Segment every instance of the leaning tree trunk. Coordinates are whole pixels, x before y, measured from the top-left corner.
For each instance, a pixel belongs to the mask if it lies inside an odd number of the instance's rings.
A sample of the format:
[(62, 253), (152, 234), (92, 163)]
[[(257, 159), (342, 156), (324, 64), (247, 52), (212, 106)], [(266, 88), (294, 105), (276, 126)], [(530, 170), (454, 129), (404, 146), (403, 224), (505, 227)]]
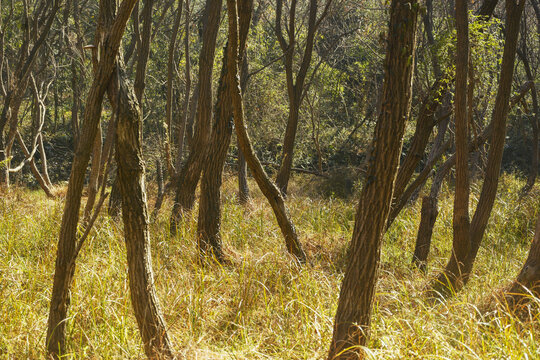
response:
[(433, 230), (438, 214), (438, 197), (446, 172), (444, 169), (439, 169), (434, 177), (429, 195), (422, 198), (421, 219), (417, 235), (415, 248), (413, 256), (412, 263), (425, 273), (427, 269), (427, 260), (430, 249)]
[(132, 86), (128, 85), (121, 75), (119, 101), (118, 108), (116, 152), (116, 159), (118, 166), (118, 172), (117, 176), (122, 202), (122, 211), (124, 226), (124, 236), (127, 249), (128, 274), (132, 304), (144, 345), (146, 355), (152, 359), (173, 358), (172, 347), (169, 339), (165, 322), (162, 316), (155, 290), (151, 259), (150, 239), (144, 178), (144, 162), (142, 158), (142, 121), (140, 109)]
[[(48, 354), (57, 359), (60, 354), (65, 353), (66, 329), (67, 312), (70, 302), (70, 290), (75, 268), (75, 262), (78, 250), (77, 237), (80, 204), (86, 169), (99, 124), (102, 106), (103, 97), (111, 79), (117, 54), (122, 36), (136, 0), (124, 0), (120, 6), (118, 13), (113, 24), (103, 36), (96, 38), (96, 47), (101, 48), (101, 60), (90, 89), (86, 103), (82, 131), (73, 162), (66, 198), (59, 238), (57, 253), (46, 340)], [(106, 48), (102, 45), (107, 42)]]
[(462, 279), (464, 261), (470, 248), (469, 229), (470, 225), (469, 216), (469, 176), (468, 161), (469, 157), (468, 144), (468, 109), (467, 104), (468, 86), (473, 86), (467, 83), (469, 57), (468, 12), (467, 0), (456, 0), (455, 15), (457, 38), (455, 95), (454, 100), (455, 112), (456, 175), (453, 220), (453, 239), (452, 254), (444, 272), (439, 275), (434, 286), (434, 290), (446, 295), (459, 285)]
[(199, 85), (198, 83), (199, 97), (197, 107), (197, 120), (193, 146), (185, 164), (179, 172), (176, 182), (176, 194), (170, 220), (170, 230), (171, 234), (176, 234), (177, 226), (182, 217), (183, 212), (191, 210), (195, 201), (195, 192), (203, 166), (203, 162), (206, 158), (211, 131), (212, 105), (212, 75), (217, 35), (219, 24), (222, 0), (207, 0), (203, 19), (205, 19), (203, 38), (203, 46), (201, 50), (199, 61)]
[(515, 281), (504, 290), (505, 299), (511, 309), (515, 309), (519, 306), (523, 305), (531, 300), (531, 294), (537, 297), (540, 297), (540, 212), (536, 222), (536, 227), (533, 239), (528, 256), (522, 268)]
[(370, 159), (364, 185), (358, 206), (353, 234), (348, 256), (348, 263), (342, 285), (335, 319), (333, 336), (329, 352), (328, 359), (354, 359), (363, 358), (364, 354), (360, 347), (365, 345), (368, 337), (371, 318), (371, 311), (379, 264), (381, 241), (389, 212), (402, 144), (405, 124), (410, 112), (412, 86), (412, 72), (414, 60), (417, 14), (420, 6), (416, 0), (393, 0), (390, 9), (390, 19), (385, 62), (385, 77), (383, 86), (382, 105), (374, 134)]
[[(307, 259), (299, 241), (295, 228), (291, 221), (282, 196), (278, 188), (271, 182), (254, 152), (245, 125), (242, 98), (238, 75), (239, 45), (238, 36), (237, 9), (235, 0), (227, 0), (227, 4), (229, 17), (229, 48), (227, 54), (227, 59), (228, 75), (231, 82), (230, 93), (233, 112), (233, 118), (239, 147), (246, 157), (246, 161), (260, 189), (269, 202), (273, 210), (285, 240), (287, 249), (300, 263), (304, 263)], [(252, 14), (250, 13), (240, 13), (241, 22)]]

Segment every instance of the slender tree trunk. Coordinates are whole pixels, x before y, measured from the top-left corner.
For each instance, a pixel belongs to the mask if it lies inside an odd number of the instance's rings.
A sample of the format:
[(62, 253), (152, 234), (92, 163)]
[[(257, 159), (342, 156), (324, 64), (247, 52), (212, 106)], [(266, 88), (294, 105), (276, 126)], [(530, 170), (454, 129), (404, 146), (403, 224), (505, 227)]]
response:
[(40, 156), (42, 173), (43, 174), (43, 178), (48, 187), (51, 188), (53, 187), (48, 171), (48, 164), (43, 141), (43, 133), (41, 133), (38, 140)]
[[(271, 182), (254, 152), (245, 125), (242, 98), (238, 75), (239, 48), (238, 33), (238, 21), (236, 4), (236, 0), (227, 0), (229, 28), (229, 50), (227, 54), (227, 61), (228, 75), (232, 85), (230, 88), (234, 123), (239, 146), (245, 155), (246, 161), (260, 189), (269, 202), (273, 210), (285, 240), (287, 250), (301, 263), (306, 262), (306, 256), (299, 241), (295, 228), (291, 221), (282, 196), (278, 188)], [(244, 19), (251, 15), (251, 13), (241, 13), (239, 19)]]
[(311, 61), (313, 50), (315, 36), (318, 26), (326, 14), (325, 10), (319, 19), (317, 19), (318, 5), (318, 0), (310, 0), (309, 5), (308, 25), (307, 30), (305, 46), (296, 79), (293, 79), (293, 64), (296, 41), (296, 22), (295, 18), (297, 1), (293, 0), (289, 6), (288, 41), (285, 40), (281, 28), (282, 0), (278, 0), (276, 8), (276, 34), (281, 48), (284, 54), (284, 61), (288, 94), (289, 106), (287, 125), (284, 137), (281, 164), (276, 179), (276, 184), (285, 197), (287, 193), (287, 189), (292, 167), (295, 142), (299, 118), (299, 113), (303, 97), (304, 86), (306, 77)]
[[(46, 340), (48, 354), (54, 358), (58, 358), (60, 354), (65, 353), (67, 311), (70, 303), (70, 289), (75, 268), (75, 261), (79, 247), (77, 236), (80, 205), (85, 173), (94, 141), (98, 128), (101, 112), (103, 97), (108, 86), (113, 72), (116, 57), (124, 30), (136, 0), (124, 0), (120, 6), (117, 16), (109, 31), (101, 33), (97, 30), (96, 46), (101, 48), (101, 60), (90, 89), (86, 103), (84, 116), (83, 129), (78, 144), (73, 163), (67, 192), (58, 245)], [(102, 47), (105, 41), (108, 47)]]
[(250, 193), (249, 186), (247, 180), (247, 165), (245, 157), (243, 153), (239, 147), (238, 152), (238, 184), (239, 190), (238, 195), (240, 204), (245, 204), (249, 201), (250, 197)]
[(438, 196), (446, 173), (447, 172), (440, 168), (434, 178), (429, 196), (425, 196), (422, 201), (421, 214), (421, 219), (417, 236), (415, 248), (413, 256), (412, 263), (425, 273), (427, 269), (427, 259), (429, 254), (433, 229), (438, 215)]
[(90, 219), (95, 202), (98, 191), (100, 173), (102, 170), (102, 129), (101, 125), (98, 125), (98, 130), (94, 140), (91, 165), (91, 170), (89, 178), (89, 183), (87, 188), (88, 196), (84, 211), (83, 223), (87, 223)]
[(470, 248), (469, 229), (470, 225), (469, 216), (469, 185), (468, 116), (467, 97), (468, 93), (468, 74), (469, 54), (468, 15), (467, 0), (456, 0), (455, 15), (457, 38), (456, 71), (456, 85), (454, 101), (455, 112), (456, 177), (453, 220), (453, 239), (452, 254), (444, 272), (439, 275), (434, 286), (434, 290), (446, 295), (455, 288), (461, 286), (464, 262)]
[(517, 3), (513, 0), (506, 0), (506, 17), (505, 24), (506, 34), (498, 90), (491, 122), (491, 136), (485, 177), (477, 207), (471, 222), (468, 237), (467, 250), (461, 249), (456, 252), (456, 245), (454, 245), (452, 254), (446, 268), (432, 285), (433, 289), (445, 295), (450, 294), (448, 286), (454, 291), (460, 290), (468, 281), (494, 203), (500, 171), (504, 144), (506, 133), (506, 119), (510, 106), (510, 97), (516, 48), (519, 32), (519, 24), (525, 0), (521, 0)]
[(170, 144), (172, 139), (173, 125), (172, 121), (173, 115), (173, 91), (174, 65), (174, 56), (176, 48), (176, 40), (178, 35), (179, 29), (183, 6), (183, 0), (179, 0), (178, 3), (177, 12), (175, 16), (172, 32), (169, 44), (168, 54), (167, 71), (166, 94), (166, 119), (165, 121), (167, 125), (166, 139)]
[(392, 199), (392, 194), (399, 161), (405, 125), (410, 113), (412, 86), (412, 73), (414, 61), (416, 28), (419, 5), (417, 1), (393, 0), (390, 6), (390, 17), (385, 64), (385, 77), (383, 85), (382, 106), (374, 133), (371, 154), (366, 177), (358, 205), (353, 234), (348, 256), (348, 263), (340, 293), (328, 359), (357, 359), (365, 357), (360, 346), (364, 346), (368, 338), (371, 319), (371, 311), (379, 264), (381, 241)]
[(162, 316), (154, 285), (154, 280), (152, 268), (150, 243), (144, 175), (144, 162), (142, 158), (142, 121), (141, 114), (134, 91), (121, 76), (119, 90), (119, 97), (117, 127), (116, 156), (118, 167), (118, 173), (117, 177), (122, 201), (122, 210), (124, 226), (124, 235), (127, 251), (128, 274), (132, 303), (144, 346), (146, 355), (151, 359), (174, 358), (165, 322)]
[[(244, 154), (240, 148), (238, 148), (238, 157), (237, 161), (238, 171), (238, 186), (239, 190), (238, 195), (240, 204), (245, 204), (249, 201), (250, 197), (250, 193), (249, 186), (247, 180), (247, 165)], [(243, 95), (247, 89), (249, 81), (249, 67), (248, 62), (247, 53), (245, 50), (242, 59), (242, 64), (240, 74), (241, 77), (240, 82)]]
[[(229, 52), (228, 43), (225, 48), (222, 68), (217, 98), (216, 110), (214, 116), (214, 124), (208, 153), (201, 181), (201, 193), (199, 205), (198, 230), (198, 243), (201, 256), (212, 256), (219, 262), (225, 262), (220, 234), (221, 216), (221, 194), (222, 174), (231, 138), (233, 127), (231, 101), (231, 78), (228, 73), (232, 69), (228, 68), (227, 57)], [(249, 14), (249, 17), (239, 19), (240, 53), (244, 54), (254, 0), (239, 0), (237, 6), (240, 14)]]
[(189, 0), (186, 0), (185, 31), (184, 43), (185, 65), (185, 85), (184, 98), (181, 116), (178, 123), (178, 135), (177, 133), (178, 141), (178, 147), (176, 159), (176, 168), (180, 170), (183, 157), (184, 142), (187, 124), (189, 120), (189, 107), (191, 91), (191, 73), (190, 48), (190, 7)]
[(199, 180), (203, 165), (203, 161), (206, 157), (211, 131), (211, 125), (212, 113), (211, 109), (212, 99), (212, 75), (217, 35), (219, 24), (221, 9), (221, 0), (207, 0), (203, 19), (205, 19), (203, 39), (203, 46), (201, 50), (199, 62), (199, 96), (197, 110), (197, 120), (194, 143), (186, 163), (179, 172), (176, 182), (176, 194), (170, 221), (170, 230), (171, 234), (176, 234), (177, 226), (182, 217), (183, 212), (191, 210), (194, 204), (195, 198), (195, 191)]

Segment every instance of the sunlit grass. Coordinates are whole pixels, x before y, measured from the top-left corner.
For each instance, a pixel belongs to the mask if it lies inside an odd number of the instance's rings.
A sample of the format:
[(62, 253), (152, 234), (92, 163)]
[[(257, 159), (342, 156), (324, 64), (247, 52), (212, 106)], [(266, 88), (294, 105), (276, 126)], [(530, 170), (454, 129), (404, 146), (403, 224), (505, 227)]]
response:
[[(307, 198), (293, 185), (288, 205), (303, 244), (309, 256), (309, 265), (299, 268), (286, 253), (281, 235), (266, 201), (251, 182), (253, 200), (245, 206), (238, 205), (235, 193), (235, 179), (229, 176), (225, 182), (222, 233), (226, 252), (233, 266), (199, 265), (195, 239), (197, 211), (185, 218), (176, 237), (169, 237), (168, 221), (171, 204), (169, 199), (156, 221), (151, 224), (153, 263), (158, 294), (175, 350), (188, 359), (323, 359), (329, 344), (340, 285), (344, 270), (347, 247), (353, 228), (357, 200)], [(374, 359), (540, 359), (538, 315), (538, 306), (534, 307), (528, 321), (512, 318), (501, 306), (487, 315), (482, 307), (491, 294), (515, 277), (527, 254), (539, 204), (540, 190), (536, 187), (526, 199), (519, 200), (519, 190), (524, 183), (510, 176), (503, 176), (499, 193), (471, 281), (463, 291), (444, 303), (429, 303), (423, 295), (427, 281), (446, 264), (451, 245), (452, 193), (445, 186), (439, 202), (440, 214), (434, 233), (428, 276), (409, 266), (420, 214), (419, 202), (404, 209), (385, 237), (375, 303), (369, 354)], [(45, 338), (49, 302), (63, 202), (47, 199), (41, 192), (13, 189), (0, 198), (0, 358), (45, 358)], [(102, 214), (82, 250), (77, 265), (68, 322), (68, 358), (142, 358), (144, 354), (130, 303), (125, 248), (120, 224)], [(473, 204), (479, 195), (479, 184), (473, 187)]]

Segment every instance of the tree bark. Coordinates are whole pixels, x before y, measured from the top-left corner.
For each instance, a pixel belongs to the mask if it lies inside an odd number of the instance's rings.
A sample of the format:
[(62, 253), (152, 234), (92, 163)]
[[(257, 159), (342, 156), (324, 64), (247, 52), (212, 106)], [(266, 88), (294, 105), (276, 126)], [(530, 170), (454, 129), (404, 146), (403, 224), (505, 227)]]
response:
[(211, 132), (211, 125), (212, 113), (211, 109), (212, 99), (212, 75), (217, 35), (219, 24), (222, 0), (207, 0), (203, 19), (205, 19), (203, 39), (203, 46), (201, 50), (199, 61), (199, 95), (197, 109), (197, 120), (194, 139), (194, 143), (187, 160), (185, 164), (179, 172), (176, 182), (176, 194), (170, 220), (170, 231), (172, 235), (176, 234), (177, 226), (182, 217), (183, 212), (191, 210), (195, 200), (195, 192), (200, 176), (203, 165), (203, 160), (206, 159), (207, 150)]
[[(397, 175), (392, 206), (394, 208), (410, 180), (423, 156), (433, 128), (437, 123), (435, 116), (442, 102), (442, 100), (449, 90), (449, 85), (453, 80), (447, 72), (442, 77), (438, 77), (434, 82), (429, 93), (422, 103), (416, 124), (415, 132), (411, 141), (410, 147), (405, 158), (400, 165)], [(485, 0), (477, 13), (478, 16), (477, 21), (484, 21), (490, 18), (499, 0)]]
[[(299, 241), (295, 228), (291, 221), (282, 196), (278, 188), (271, 182), (254, 152), (245, 126), (242, 99), (242, 95), (238, 75), (239, 48), (238, 31), (238, 22), (236, 0), (227, 0), (229, 27), (229, 47), (227, 55), (227, 67), (230, 71), (228, 73), (231, 83), (230, 91), (234, 123), (239, 146), (243, 152), (247, 163), (260, 189), (269, 202), (273, 210), (285, 240), (287, 250), (301, 263), (305, 263), (306, 257)], [(244, 19), (252, 14), (240, 14), (240, 19)]]
[(152, 266), (144, 174), (144, 162), (142, 158), (142, 121), (141, 114), (133, 88), (123, 78), (122, 70), (120, 70), (119, 98), (118, 108), (116, 152), (116, 158), (118, 166), (118, 173), (117, 177), (122, 201), (122, 211), (124, 226), (124, 235), (127, 251), (128, 274), (132, 304), (144, 345), (146, 355), (151, 359), (174, 358), (165, 322), (162, 316), (154, 285)]
[(70, 303), (70, 289), (74, 272), (78, 246), (77, 241), (77, 232), (79, 220), (79, 212), (85, 172), (87, 167), (100, 119), (103, 97), (111, 79), (121, 39), (126, 25), (136, 0), (124, 0), (120, 6), (118, 13), (112, 26), (106, 31), (96, 31), (96, 46), (101, 48), (101, 60), (93, 81), (87, 98), (84, 115), (83, 129), (74, 158), (67, 192), (58, 245), (46, 340), (48, 354), (53, 358), (57, 358), (65, 352), (67, 310)]
[(390, 17), (385, 64), (385, 77), (383, 85), (382, 104), (374, 134), (368, 170), (358, 206), (351, 244), (349, 249), (347, 266), (340, 293), (328, 359), (356, 359), (365, 357), (361, 348), (365, 345), (368, 338), (371, 319), (371, 310), (379, 263), (381, 241), (390, 208), (406, 121), (410, 112), (416, 29), (419, 6), (417, 1), (393, 0), (390, 9)]
[(295, 142), (298, 125), (300, 108), (303, 98), (304, 86), (306, 77), (311, 61), (313, 50), (315, 35), (319, 25), (326, 14), (326, 10), (331, 2), (329, 1), (319, 19), (317, 19), (318, 5), (318, 0), (310, 0), (309, 7), (308, 24), (305, 45), (296, 79), (293, 78), (293, 71), (297, 32), (296, 25), (296, 20), (297, 0), (292, 0), (289, 9), (289, 21), (287, 30), (288, 36), (288, 41), (284, 38), (281, 25), (283, 1), (278, 0), (276, 8), (276, 24), (275, 29), (277, 38), (284, 55), (284, 62), (289, 103), (288, 119), (283, 144), (281, 163), (276, 179), (276, 184), (285, 197), (287, 193), (287, 189), (292, 167)]
[(468, 113), (467, 101), (469, 92), (468, 87), (469, 46), (468, 13), (467, 0), (456, 0), (455, 17), (457, 36), (456, 67), (456, 74), (454, 103), (455, 109), (456, 176), (453, 219), (453, 242), (451, 257), (445, 269), (435, 281), (434, 290), (446, 295), (459, 285), (462, 280), (464, 261), (470, 248), (469, 229), (470, 225), (469, 214), (469, 188)]
[(537, 297), (540, 297), (540, 213), (536, 222), (536, 226), (534, 236), (528, 256), (522, 268), (515, 281), (504, 289), (504, 297), (510, 309), (515, 310), (520, 307), (531, 301), (531, 294)]
[[(225, 262), (220, 233), (221, 217), (221, 210), (220, 206), (221, 194), (222, 174), (231, 138), (233, 127), (233, 110), (231, 106), (231, 79), (228, 72), (232, 70), (228, 67), (227, 58), (229, 44), (227, 44), (224, 51), (223, 62), (217, 98), (217, 102), (214, 114), (214, 124), (209, 148), (201, 181), (201, 193), (199, 205), (198, 228), (198, 245), (200, 255), (213, 257), (220, 262)], [(240, 0), (237, 4), (239, 13), (245, 15), (239, 19), (240, 54), (244, 54), (254, 0)]]

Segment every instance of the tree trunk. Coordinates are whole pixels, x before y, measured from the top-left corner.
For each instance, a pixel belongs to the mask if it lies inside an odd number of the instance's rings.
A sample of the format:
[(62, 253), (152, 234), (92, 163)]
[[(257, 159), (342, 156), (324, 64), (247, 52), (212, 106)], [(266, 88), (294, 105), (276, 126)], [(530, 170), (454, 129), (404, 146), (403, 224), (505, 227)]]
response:
[(438, 196), (444, 177), (442, 176), (436, 176), (433, 182), (430, 194), (429, 196), (425, 196), (422, 201), (421, 214), (421, 219), (417, 236), (415, 248), (412, 261), (413, 265), (417, 266), (421, 271), (426, 272), (427, 270), (427, 259), (429, 254), (433, 229), (438, 213)]
[(137, 99), (132, 87), (125, 82), (122, 74), (120, 79), (118, 108), (116, 152), (118, 171), (117, 177), (122, 201), (122, 211), (124, 226), (124, 236), (127, 249), (128, 274), (132, 303), (144, 346), (146, 355), (151, 359), (173, 358), (172, 347), (169, 339), (165, 322), (162, 316), (155, 290), (151, 259), (150, 241), (144, 175), (144, 162), (142, 158), (142, 121), (140, 109), (137, 103)]
[(381, 240), (389, 212), (405, 127), (410, 111), (412, 87), (412, 73), (414, 61), (416, 28), (419, 5), (416, 0), (393, 0), (390, 9), (390, 19), (385, 62), (385, 77), (383, 87), (382, 106), (374, 133), (369, 164), (357, 211), (354, 230), (348, 256), (348, 263), (341, 289), (334, 325), (334, 330), (328, 359), (354, 359), (363, 358), (364, 354), (360, 347), (365, 345), (368, 337), (371, 318), (371, 311), (379, 264)]
[(238, 184), (239, 190), (238, 195), (240, 204), (245, 204), (249, 201), (250, 197), (250, 192), (247, 180), (247, 165), (245, 157), (243, 153), (239, 147), (238, 152)]
[(469, 45), (468, 15), (467, 0), (456, 0), (455, 15), (457, 38), (455, 95), (454, 100), (455, 112), (456, 181), (455, 186), (453, 221), (453, 239), (452, 254), (444, 272), (439, 275), (433, 286), (434, 290), (446, 295), (459, 285), (462, 280), (464, 262), (470, 248), (469, 229), (470, 225), (469, 216), (469, 166), (468, 161), (469, 157), (468, 144), (468, 109), (467, 105), (468, 85)]
[[(423, 156), (432, 131), (437, 122), (434, 117), (441, 104), (442, 100), (447, 93), (452, 79), (449, 74), (445, 74), (441, 77), (437, 78), (433, 84), (429, 93), (422, 103), (420, 108), (415, 130), (410, 147), (405, 158), (400, 165), (395, 184), (392, 208), (394, 208), (410, 180)], [(484, 21), (490, 18), (496, 5), (499, 0), (485, 0), (477, 13), (479, 21)]]
[(494, 204), (500, 172), (504, 145), (506, 134), (506, 122), (510, 104), (510, 99), (515, 58), (519, 32), (519, 25), (524, 6), (525, 0), (514, 1), (506, 0), (506, 18), (505, 23), (506, 33), (502, 64), (498, 90), (491, 121), (492, 128), (488, 158), (484, 181), (477, 207), (471, 222), (470, 231), (471, 247), (465, 263), (464, 271), (467, 281), (470, 274)]
[(309, 5), (309, 9), (308, 24), (304, 50), (302, 54), (302, 58), (296, 78), (297, 79), (293, 79), (293, 66), (296, 41), (296, 21), (295, 17), (297, 0), (292, 1), (289, 8), (289, 21), (287, 30), (288, 36), (288, 41), (285, 40), (281, 29), (283, 0), (278, 0), (276, 8), (276, 25), (275, 29), (279, 44), (284, 54), (284, 59), (289, 105), (288, 120), (284, 138), (281, 162), (281, 165), (276, 178), (276, 184), (285, 197), (287, 193), (287, 189), (292, 167), (295, 141), (298, 125), (299, 113), (303, 97), (304, 87), (306, 77), (311, 61), (313, 50), (315, 34), (320, 23), (326, 14), (326, 7), (319, 19), (317, 19), (318, 5), (318, 0), (310, 0)]
[[(238, 171), (238, 186), (239, 190), (238, 195), (240, 204), (245, 204), (249, 201), (250, 197), (250, 192), (247, 180), (247, 165), (244, 154), (238, 146), (238, 157), (237, 161)], [(240, 82), (242, 93), (244, 93), (247, 89), (249, 81), (249, 67), (248, 62), (247, 53), (245, 50), (242, 57), (242, 64), (240, 72), (241, 77)]]
[(536, 222), (536, 227), (533, 239), (528, 256), (522, 268), (515, 281), (504, 290), (505, 299), (511, 309), (513, 310), (531, 301), (531, 294), (537, 297), (540, 297), (540, 213)]
[(182, 217), (183, 212), (191, 210), (194, 204), (195, 198), (195, 192), (200, 176), (203, 165), (203, 161), (206, 157), (211, 131), (212, 108), (212, 75), (217, 35), (220, 17), (222, 0), (207, 0), (203, 19), (205, 19), (203, 39), (203, 46), (201, 50), (199, 61), (199, 96), (197, 108), (197, 121), (194, 139), (194, 143), (186, 163), (179, 172), (176, 182), (176, 194), (170, 220), (170, 231), (172, 235), (176, 234), (177, 226)]
[(183, 156), (184, 141), (185, 137), (187, 124), (189, 120), (189, 107), (191, 91), (191, 66), (189, 53), (190, 35), (189, 37), (190, 29), (190, 8), (189, 0), (186, 0), (186, 14), (185, 19), (186, 23), (185, 28), (184, 46), (185, 62), (185, 85), (184, 98), (181, 116), (178, 122), (177, 146), (176, 167), (179, 170), (181, 167)]
[(90, 219), (95, 202), (99, 184), (100, 173), (102, 170), (102, 128), (99, 124), (97, 133), (94, 140), (91, 165), (91, 170), (89, 178), (89, 183), (87, 188), (88, 196), (84, 211), (83, 223), (87, 223)]
[[(222, 174), (231, 138), (233, 127), (232, 117), (234, 112), (231, 106), (231, 79), (228, 73), (232, 69), (228, 68), (227, 57), (229, 51), (227, 43), (225, 48), (221, 74), (214, 117), (214, 124), (208, 153), (201, 181), (201, 193), (199, 205), (198, 230), (198, 245), (200, 255), (213, 257), (220, 262), (225, 262), (220, 234), (221, 216), (221, 210), (220, 206), (221, 194)], [(250, 14), (247, 19), (241, 17), (239, 30), (240, 44), (239, 52), (243, 54), (249, 29), (253, 4), (253, 0), (240, 0), (237, 5), (240, 14)]]
[[(136, 0), (124, 0), (120, 6), (118, 13), (114, 22), (107, 32), (103, 33), (96, 31), (96, 46), (101, 48), (101, 60), (90, 89), (85, 107), (83, 127), (73, 162), (66, 198), (59, 238), (57, 253), (46, 340), (48, 354), (53, 358), (57, 358), (65, 352), (67, 310), (70, 303), (70, 289), (74, 272), (78, 246), (77, 241), (77, 234), (79, 219), (79, 211), (85, 174), (91, 151), (98, 128), (101, 112), (103, 97), (108, 86), (113, 72), (116, 57), (124, 30)], [(103, 47), (104, 42), (107, 46)]]
[[(287, 249), (300, 263), (306, 262), (306, 256), (298, 239), (295, 228), (291, 221), (282, 196), (278, 188), (271, 182), (255, 154), (250, 142), (245, 125), (241, 91), (238, 77), (239, 43), (238, 38), (237, 9), (235, 0), (227, 0), (229, 27), (229, 50), (227, 54), (227, 61), (228, 75), (232, 85), (230, 88), (234, 123), (239, 146), (245, 155), (246, 161), (260, 189), (269, 202), (273, 210), (285, 240)], [(252, 14), (241, 13), (239, 19), (245, 19)]]

